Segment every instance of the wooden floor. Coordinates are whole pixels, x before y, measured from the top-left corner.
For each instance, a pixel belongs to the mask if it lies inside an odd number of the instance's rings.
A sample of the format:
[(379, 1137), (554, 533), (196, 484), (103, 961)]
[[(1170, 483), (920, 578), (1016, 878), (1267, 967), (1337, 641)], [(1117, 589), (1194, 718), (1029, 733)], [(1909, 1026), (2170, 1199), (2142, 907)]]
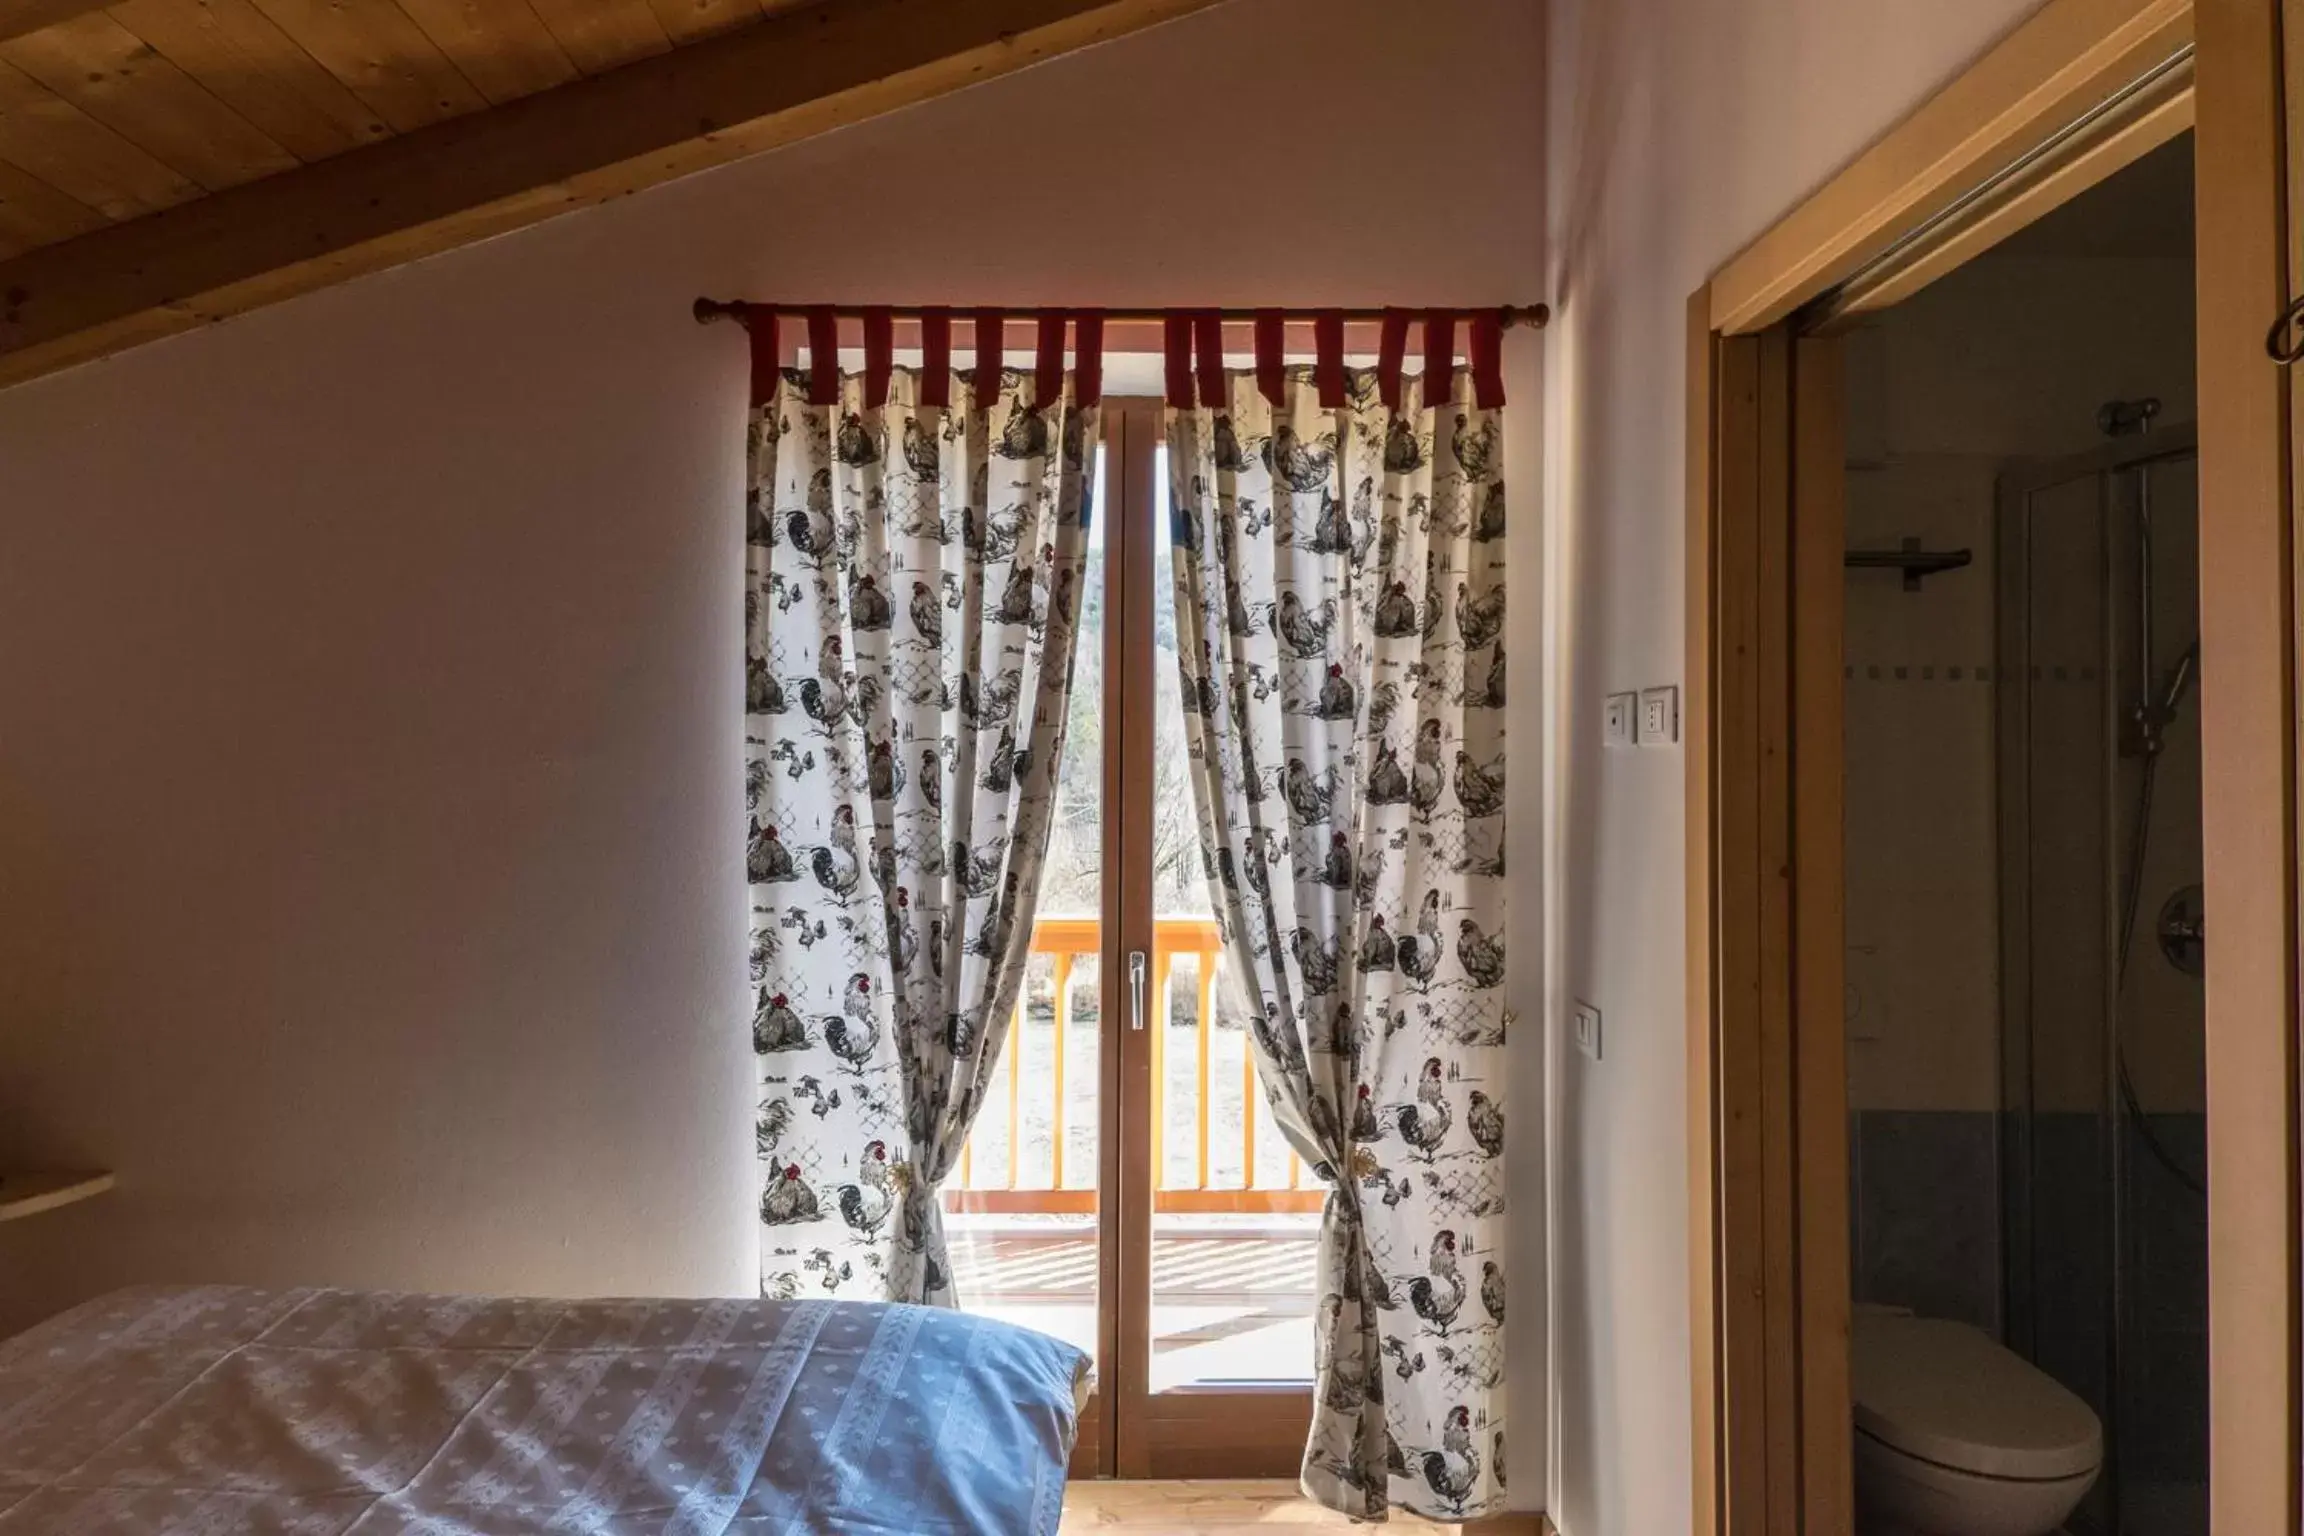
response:
[[(1361, 1527), (1304, 1499), (1292, 1483), (1277, 1481), (1079, 1481), (1068, 1488), (1061, 1536), (1204, 1536), (1254, 1529), (1293, 1533), (1374, 1529), (1410, 1536), (1457, 1532), (1460, 1528), (1397, 1514), (1381, 1528)], [(1527, 1531), (1535, 1531), (1534, 1517), (1525, 1517)], [(1500, 1533), (1513, 1528), (1500, 1522), (1493, 1527)]]

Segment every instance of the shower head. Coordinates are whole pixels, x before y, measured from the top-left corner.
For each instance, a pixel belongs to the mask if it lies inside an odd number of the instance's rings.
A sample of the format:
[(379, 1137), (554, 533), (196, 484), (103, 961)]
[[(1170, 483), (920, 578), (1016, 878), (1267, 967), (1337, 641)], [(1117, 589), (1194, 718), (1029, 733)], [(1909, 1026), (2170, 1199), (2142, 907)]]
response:
[(2158, 757), (2165, 745), (2165, 731), (2178, 717), (2179, 708), (2197, 681), (2199, 643), (2196, 639), (2179, 657), (2146, 702), (2140, 702), (2129, 709), (2119, 748), (2122, 756), (2150, 760)]

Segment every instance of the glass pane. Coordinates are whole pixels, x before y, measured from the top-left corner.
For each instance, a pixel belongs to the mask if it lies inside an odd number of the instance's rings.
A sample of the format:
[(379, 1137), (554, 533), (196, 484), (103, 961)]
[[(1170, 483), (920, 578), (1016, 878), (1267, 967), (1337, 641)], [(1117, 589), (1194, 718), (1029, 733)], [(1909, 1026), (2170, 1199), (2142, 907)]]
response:
[(1152, 1389), (1227, 1383), (1310, 1380), (1320, 1188), (1277, 1132), (1257, 1082), (1238, 1005), (1230, 996), (1197, 843), (1179, 677), (1165, 447), (1155, 464), (1154, 523), (1159, 541), (1153, 577), (1156, 702), (1153, 782), (1155, 927), (1152, 983), (1155, 1164), (1152, 1259)]
[(958, 1168), (944, 1190), (948, 1232), (961, 1302), (966, 1309), (1052, 1333), (1094, 1354), (1097, 1343), (1100, 1084), (1103, 708), (1106, 584), (1107, 458), (1098, 447), (1087, 566), (1080, 605), (1070, 722), (1031, 960), (1006, 1051)]
[(2197, 637), (2197, 461), (2181, 451), (2141, 467), (2085, 474), (2031, 492), (2018, 510), (2022, 577), (2000, 617), (2018, 730), (2003, 763), (2002, 799), (2021, 813), (2022, 840), (2004, 857), (2019, 881), (2003, 915), (2009, 971), (2004, 1022), (2008, 1340), (2096, 1409), (2107, 1437), (2107, 1468), (2069, 1522), (2071, 1530), (2179, 1535), (2208, 1529), (2202, 952), (2189, 941), (2201, 890), (2199, 733), (2192, 647)]
[[(2117, 872), (2109, 778), (2116, 768), (2112, 585), (2127, 556), (2106, 483), (2092, 474), (2032, 491), (2018, 508), (2021, 572), (2006, 625), (2003, 688), (2016, 692), (2020, 727), (2002, 795), (2021, 813), (2025, 836), (2008, 851), (2009, 873), (2021, 881), (2003, 919), (2016, 937), (2003, 1042), (2011, 1156), (2007, 1166), (2006, 1333), (2011, 1342), (2105, 1417), (2110, 1393), (2112, 1262), (2111, 1106), (2106, 1093), (2109, 995)], [(2108, 1529), (2114, 1497), (2110, 1477), (2093, 1487), (2075, 1522), (2091, 1529)]]
[[(2204, 946), (2186, 942), (2202, 914), (2203, 864), (2199, 693), (2186, 666), (2199, 634), (2197, 459), (2186, 455), (2136, 470), (2124, 488), (2135, 526), (2151, 530), (2131, 559), (2134, 570), (2152, 572), (2150, 591), (2124, 593), (2118, 697), (2130, 716), (2144, 698), (2161, 713), (2156, 750), (2145, 751), (2134, 727), (2118, 766), (2117, 839), (2125, 964), (2118, 961), (2114, 1103), (2122, 1150), (2115, 1169), (2120, 1235), (2113, 1448), (2121, 1531), (2146, 1536), (2203, 1536), (2209, 1530)], [(2148, 601), (2152, 618), (2148, 637), (2141, 620)]]

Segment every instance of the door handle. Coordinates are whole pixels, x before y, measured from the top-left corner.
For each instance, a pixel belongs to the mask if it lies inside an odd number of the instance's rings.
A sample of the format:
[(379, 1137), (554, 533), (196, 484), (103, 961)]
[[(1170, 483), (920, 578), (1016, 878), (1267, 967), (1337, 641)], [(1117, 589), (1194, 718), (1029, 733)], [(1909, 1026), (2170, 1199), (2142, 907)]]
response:
[(1128, 956), (1129, 983), (1131, 1000), (1131, 1029), (1141, 1032), (1146, 1026), (1145, 1012), (1147, 973), (1147, 957), (1144, 951), (1131, 951)]

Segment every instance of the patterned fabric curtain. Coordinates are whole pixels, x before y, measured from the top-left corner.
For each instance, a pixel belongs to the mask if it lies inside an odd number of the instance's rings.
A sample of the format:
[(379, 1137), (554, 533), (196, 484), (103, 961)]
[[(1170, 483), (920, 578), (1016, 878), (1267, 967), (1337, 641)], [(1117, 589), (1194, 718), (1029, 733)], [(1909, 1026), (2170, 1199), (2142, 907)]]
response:
[(949, 406), (922, 405), (922, 376), (896, 369), (883, 407), (868, 407), (863, 376), (842, 376), (836, 403), (811, 405), (807, 374), (785, 370), (751, 418), (746, 611), (748, 860), (762, 1173), (763, 1295), (832, 1294), (950, 1305), (955, 1301), (936, 1191), (956, 1163), (1003, 1045), (1025, 971), (1066, 720), (1097, 413), (1065, 391), (1034, 409), (1028, 377), (1004, 371), (995, 397), (978, 401), (967, 375), (947, 378)]
[(1308, 1493), (1347, 1515), (1376, 1519), (1394, 1504), (1449, 1522), (1503, 1508), (1504, 1135), (1504, 589), (1501, 411), (1476, 406), (1469, 370), (1432, 406), (1410, 378), (1398, 411), (1382, 405), (1374, 373), (1348, 374), (1341, 408), (1323, 408), (1309, 370), (1289, 369), (1272, 405), (1251, 373), (1209, 374), (1198, 408), (1170, 407), (1167, 422), (1179, 643), (1199, 832), (1231, 977), (1243, 988), (1257, 1068), (1283, 1134), (1329, 1185), (1320, 1244), (1315, 1415), (1302, 1473)]

